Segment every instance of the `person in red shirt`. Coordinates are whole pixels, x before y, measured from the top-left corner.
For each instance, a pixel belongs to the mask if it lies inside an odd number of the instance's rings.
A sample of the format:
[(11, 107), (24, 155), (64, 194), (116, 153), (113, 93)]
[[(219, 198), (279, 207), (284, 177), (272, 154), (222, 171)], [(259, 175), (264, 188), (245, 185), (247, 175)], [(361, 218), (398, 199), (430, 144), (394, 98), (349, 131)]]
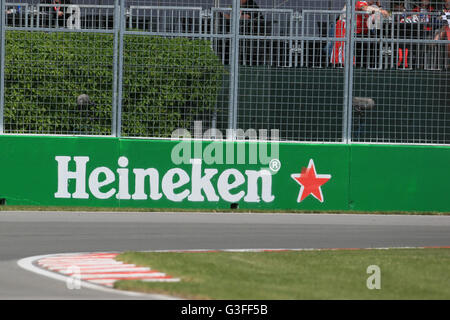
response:
[(429, 0), (422, 0), (419, 6), (416, 6), (413, 10), (413, 12), (422, 13), (419, 17), (419, 21), (424, 24), (423, 29), (426, 31), (431, 31), (432, 29), (431, 25), (430, 24), (431, 20), (431, 16), (423, 13), (430, 13), (435, 11), (434, 7), (431, 5)]
[[(389, 13), (385, 10), (381, 8), (380, 1), (357, 1), (355, 5), (355, 10), (357, 11), (368, 12), (372, 14), (377, 12), (382, 14), (384, 17), (388, 17)], [(369, 17), (369, 14), (363, 14), (356, 12), (356, 34), (368, 34), (368, 28), (367, 21)]]
[[(356, 16), (356, 34), (360, 35), (361, 34), (366, 34), (368, 33), (367, 22), (368, 16), (367, 14), (363, 14), (357, 13)], [(366, 11), (367, 7), (369, 6), (369, 2), (374, 2), (372, 1), (357, 1), (355, 5), (355, 10), (358, 11)]]
[[(355, 7), (356, 13), (356, 37), (362, 37), (367, 36), (369, 31), (367, 24), (369, 13), (381, 13), (384, 17), (388, 17), (390, 14), (379, 6), (373, 6), (375, 3), (379, 5), (379, 1), (356, 1)], [(369, 46), (364, 41), (356, 41), (355, 60), (357, 68), (365, 66), (363, 54), (367, 51)], [(344, 60), (344, 42), (336, 42), (333, 49), (332, 58), (332, 63), (337, 64), (343, 64)], [(336, 37), (345, 38), (346, 18), (344, 12), (339, 18), (336, 24)], [(343, 11), (345, 12), (346, 6), (344, 6)], [(367, 13), (359, 13), (361, 12), (369, 12)]]
[[(369, 14), (380, 13), (383, 17), (388, 17), (389, 13), (385, 10), (381, 8), (379, 1), (356, 1), (355, 7), (356, 13), (356, 37), (367, 37), (369, 32), (368, 25)], [(373, 55), (372, 49), (370, 43), (356, 40), (355, 47), (355, 51), (356, 67), (366, 67), (369, 62), (366, 57), (371, 49), (372, 55)], [(361, 12), (369, 12), (367, 13), (359, 13)]]

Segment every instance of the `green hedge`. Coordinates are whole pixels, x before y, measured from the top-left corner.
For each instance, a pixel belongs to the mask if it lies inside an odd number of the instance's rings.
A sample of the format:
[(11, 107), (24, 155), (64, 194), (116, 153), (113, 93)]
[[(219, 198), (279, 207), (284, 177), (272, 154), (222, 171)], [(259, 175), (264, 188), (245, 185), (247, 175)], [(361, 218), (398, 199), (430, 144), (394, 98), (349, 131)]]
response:
[[(105, 135), (111, 134), (113, 83), (113, 34), (6, 31), (5, 83), (5, 132), (16, 133), (75, 133)], [(221, 87), (224, 68), (206, 40), (198, 40), (137, 35), (126, 35), (124, 39), (124, 58), (123, 81), (122, 131), (124, 136), (151, 136), (166, 137), (175, 129), (181, 127), (189, 127), (194, 119), (210, 112), (215, 106), (217, 95)], [(88, 94), (95, 105), (80, 109), (77, 103), (77, 96), (84, 93)]]

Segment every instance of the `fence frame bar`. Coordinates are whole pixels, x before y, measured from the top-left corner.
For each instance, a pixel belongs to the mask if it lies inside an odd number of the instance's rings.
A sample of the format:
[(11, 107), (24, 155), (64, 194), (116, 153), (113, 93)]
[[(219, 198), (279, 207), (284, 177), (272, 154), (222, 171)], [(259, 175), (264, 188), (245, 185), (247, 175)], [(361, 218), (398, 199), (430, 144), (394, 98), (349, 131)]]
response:
[(5, 94), (4, 89), (5, 88), (4, 84), (5, 78), (4, 79), (5, 67), (5, 29), (6, 25), (5, 0), (0, 0), (0, 8), (1, 12), (0, 21), (0, 134), (4, 134), (4, 98)]

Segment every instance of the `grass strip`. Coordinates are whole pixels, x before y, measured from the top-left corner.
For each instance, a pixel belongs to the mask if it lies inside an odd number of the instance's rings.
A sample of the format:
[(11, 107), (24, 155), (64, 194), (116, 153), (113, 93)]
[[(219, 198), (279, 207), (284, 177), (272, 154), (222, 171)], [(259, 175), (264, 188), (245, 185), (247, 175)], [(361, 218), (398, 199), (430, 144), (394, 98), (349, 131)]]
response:
[[(164, 283), (136, 281), (119, 281), (114, 284), (117, 289), (166, 294), (189, 299), (224, 299), (229, 300), (252, 299), (262, 300), (269, 299), (277, 300), (328, 299), (365, 299), (420, 299), (450, 299), (450, 249), (374, 249), (370, 250), (332, 250), (264, 252), (127, 252), (120, 255), (115, 259), (128, 263), (149, 267), (181, 279), (179, 283)], [(373, 265), (380, 267), (380, 279), (381, 289), (368, 289), (366, 280), (374, 274), (367, 272), (367, 268)]]

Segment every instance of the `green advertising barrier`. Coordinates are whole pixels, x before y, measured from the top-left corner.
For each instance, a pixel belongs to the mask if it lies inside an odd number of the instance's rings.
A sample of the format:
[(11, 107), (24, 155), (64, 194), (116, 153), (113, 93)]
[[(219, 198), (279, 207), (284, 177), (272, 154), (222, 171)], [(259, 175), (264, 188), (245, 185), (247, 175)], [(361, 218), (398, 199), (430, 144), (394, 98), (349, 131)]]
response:
[(8, 205), (145, 208), (202, 209), (222, 210), (232, 208), (255, 210), (324, 211), (428, 211), (450, 212), (450, 203), (446, 184), (450, 179), (450, 147), (349, 145), (339, 144), (307, 144), (240, 142), (182, 141), (78, 137), (0, 136), (2, 155), (0, 162), (0, 199)]
[[(119, 153), (119, 145), (115, 138), (97, 138), (93, 137), (87, 138), (66, 137), (14, 136), (0, 136), (0, 146), (2, 153), (0, 164), (0, 198), (6, 199), (6, 205), (58, 206), (92, 206), (115, 207), (119, 205), (119, 201), (114, 198), (107, 199), (100, 202), (87, 200), (80, 201), (72, 198), (62, 199), (55, 198), (58, 184), (58, 164), (55, 159), (56, 156), (89, 156), (94, 158), (95, 162), (87, 163), (86, 171), (91, 171), (97, 164), (112, 164)], [(68, 180), (68, 191), (75, 190), (75, 180)], [(75, 170), (75, 164), (73, 160), (68, 165), (68, 170)]]
[(441, 146), (405, 146), (351, 145), (350, 195), (350, 209), (360, 211), (407, 211), (430, 212), (450, 212), (450, 193), (448, 185), (450, 178), (450, 147)]
[[(185, 142), (183, 149), (183, 142), (122, 139), (120, 143), (121, 154), (129, 158), (129, 168), (157, 168), (162, 182), (162, 175), (174, 168), (180, 168), (186, 172), (189, 180), (181, 190), (189, 190), (189, 195), (179, 202), (170, 201), (165, 193), (159, 201), (121, 200), (121, 206), (132, 207), (149, 207), (208, 208), (229, 209), (232, 203), (237, 203), (240, 209), (299, 210), (346, 210), (348, 206), (348, 169), (349, 153), (347, 147), (340, 145), (314, 145), (276, 144), (269, 146), (265, 143), (199, 142)], [(307, 168), (312, 159), (318, 175), (323, 174), (331, 175), (331, 179), (313, 191), (319, 194), (321, 189), (324, 195), (321, 203), (312, 194), (300, 202), (297, 201), (301, 186), (291, 175), (301, 174), (302, 168)], [(191, 181), (199, 181), (199, 177), (206, 174), (205, 170), (216, 172), (209, 181), (215, 192), (208, 192), (208, 188), (202, 190), (203, 198), (194, 195), (199, 192), (194, 191)], [(172, 159), (172, 152), (178, 149), (186, 150), (184, 159)], [(195, 166), (189, 163), (190, 159), (204, 159), (198, 166), (199, 173), (195, 176)], [(135, 186), (135, 176), (131, 174), (129, 184)], [(234, 184), (238, 185), (228, 192), (223, 190)], [(226, 193), (234, 194), (227, 198)], [(183, 164), (173, 163), (181, 160)]]
[[(3, 153), (1, 164), (0, 196), (9, 205), (125, 207), (138, 208), (229, 209), (232, 205), (244, 209), (279, 210), (348, 210), (348, 176), (349, 148), (342, 145), (322, 145), (268, 144), (253, 142), (239, 143), (205, 142), (104, 138), (1, 136), (0, 143)], [(298, 200), (302, 187), (304, 199)]]

